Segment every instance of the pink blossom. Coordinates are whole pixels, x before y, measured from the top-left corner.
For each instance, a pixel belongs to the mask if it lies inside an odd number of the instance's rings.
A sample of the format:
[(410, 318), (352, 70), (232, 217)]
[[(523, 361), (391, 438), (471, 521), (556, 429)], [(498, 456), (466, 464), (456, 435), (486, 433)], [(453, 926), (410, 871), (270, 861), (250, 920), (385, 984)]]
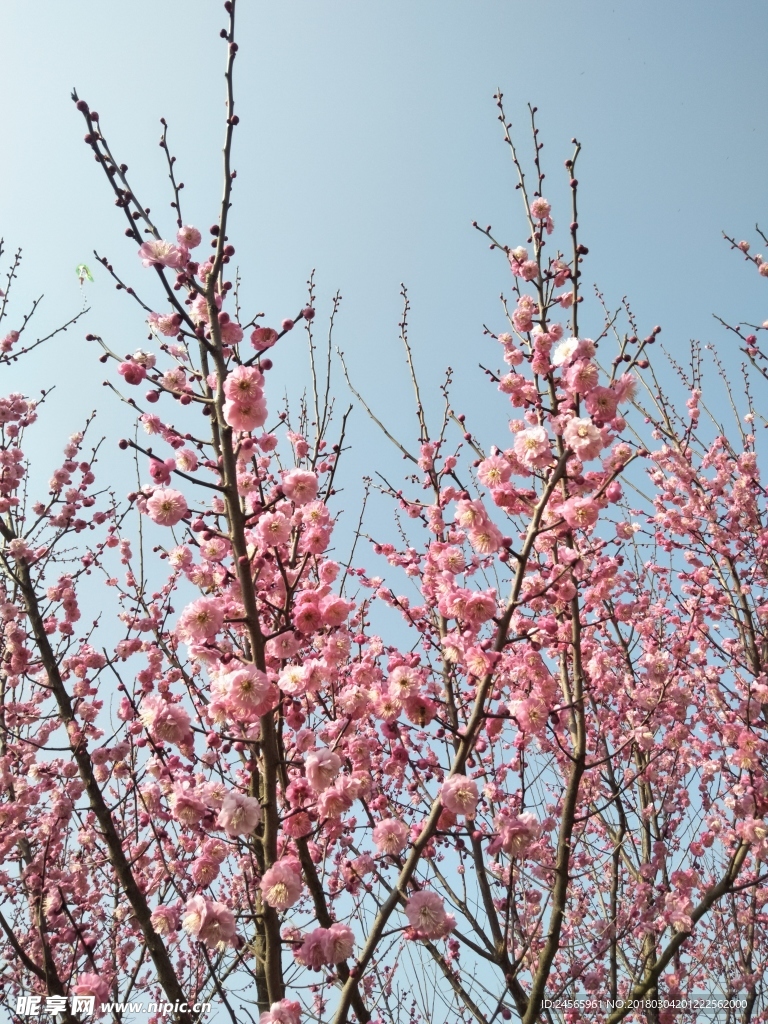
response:
[(201, 856), (207, 857), (219, 863), (223, 862), (229, 854), (232, 846), (216, 836), (205, 840), (201, 848)]
[(184, 639), (201, 640), (212, 638), (221, 629), (224, 622), (224, 612), (220, 602), (214, 598), (201, 598), (186, 606), (179, 619), (178, 628), (180, 634)]
[(574, 454), (583, 461), (587, 461), (598, 456), (603, 447), (603, 440), (600, 432), (589, 419), (574, 417), (568, 421), (563, 431), (563, 438), (566, 445), (573, 450)]
[(97, 1010), (104, 1004), (109, 1002), (109, 986), (106, 980), (102, 976), (92, 973), (83, 973), (78, 976), (75, 984), (70, 986), (70, 994), (74, 996), (91, 997), (95, 999), (94, 1005)]
[(263, 393), (264, 376), (256, 367), (238, 366), (226, 376), (223, 387), (226, 398), (234, 402), (246, 403), (260, 399)]
[(594, 387), (586, 396), (586, 407), (590, 415), (598, 418), (604, 421), (609, 421), (615, 418), (618, 403), (616, 394), (611, 388), (601, 387)]
[(463, 775), (455, 774), (444, 782), (441, 788), (441, 799), (444, 807), (456, 814), (462, 814), (468, 817), (473, 817), (479, 798), (477, 783)]
[(149, 472), (155, 484), (162, 486), (167, 485), (170, 481), (172, 468), (175, 468), (175, 460), (169, 460), (164, 462), (154, 458), (150, 460), (149, 468)]
[(510, 702), (509, 708), (521, 731), (537, 735), (541, 733), (546, 725), (548, 710), (544, 701), (539, 696), (533, 696), (522, 700)]
[(187, 225), (179, 229), (177, 233), (177, 241), (179, 245), (189, 249), (195, 248), (201, 243), (202, 237), (200, 231), (195, 227)]
[(173, 337), (178, 333), (180, 325), (180, 317), (176, 314), (161, 314), (153, 312), (148, 315), (147, 321), (151, 329), (167, 337)]
[(277, 688), (270, 683), (265, 673), (253, 666), (245, 666), (221, 676), (215, 685), (215, 692), (222, 695), (228, 704), (239, 714), (252, 714), (258, 717), (266, 713), (276, 705), (278, 698)]
[(466, 500), (461, 500), (456, 503), (456, 520), (459, 525), (466, 529), (479, 529), (485, 525), (488, 521), (488, 514), (481, 500), (477, 499), (472, 501)]
[(314, 970), (318, 970), (323, 966), (330, 963), (327, 939), (328, 935), (327, 929), (320, 927), (305, 935), (302, 945), (295, 955), (300, 963)]
[(686, 893), (666, 892), (665, 899), (664, 915), (662, 920), (669, 924), (676, 932), (689, 932), (693, 926), (691, 915), (693, 909), (693, 903)]
[(468, 534), (468, 538), (473, 548), (481, 554), (487, 555), (497, 551), (502, 545), (503, 538), (499, 529), (491, 521), (487, 521), (476, 529), (469, 530)]
[(541, 468), (551, 463), (552, 457), (548, 435), (544, 427), (538, 426), (521, 430), (516, 434), (514, 445), (515, 453), (522, 463), (529, 468)]
[(242, 340), (244, 332), (241, 326), (234, 321), (228, 320), (225, 322), (220, 322), (220, 333), (221, 339), (224, 345), (231, 346), (238, 344)]
[(318, 483), (316, 473), (305, 470), (295, 469), (283, 473), (282, 488), (284, 495), (298, 505), (304, 505), (315, 500), (318, 492)]
[(195, 452), (187, 448), (182, 448), (176, 452), (175, 460), (177, 468), (187, 473), (191, 473), (197, 470), (198, 466), (198, 458)]
[(287, 542), (291, 534), (291, 524), (290, 519), (281, 513), (275, 512), (262, 516), (258, 523), (257, 530), (259, 536), (267, 546), (273, 547)]
[(147, 511), (149, 516), (155, 523), (165, 526), (174, 526), (188, 514), (188, 508), (185, 498), (179, 491), (172, 489), (157, 489), (147, 501)]
[(302, 891), (301, 870), (298, 860), (289, 857), (280, 859), (264, 873), (259, 885), (265, 902), (276, 910), (283, 911), (294, 905), (300, 897)]
[(261, 808), (258, 800), (244, 795), (236, 791), (230, 791), (224, 797), (217, 821), (217, 826), (224, 829), (231, 836), (251, 834), (261, 820)]
[(322, 623), (322, 614), (318, 602), (311, 600), (305, 600), (296, 603), (293, 614), (293, 623), (297, 630), (302, 633), (311, 633), (318, 629)]
[(513, 322), (515, 329), (521, 333), (525, 333), (530, 332), (533, 328), (533, 318), (538, 312), (538, 306), (531, 297), (527, 295), (523, 295), (518, 299), (517, 306), (512, 315)]
[(466, 560), (462, 551), (456, 547), (451, 546), (444, 549), (440, 554), (438, 558), (438, 564), (440, 569), (445, 572), (450, 572), (453, 576), (462, 573), (466, 567)]
[(503, 456), (495, 455), (483, 460), (478, 468), (477, 475), (482, 484), (491, 488), (496, 487), (500, 484), (508, 481), (511, 475), (511, 467), (508, 461)]
[(551, 207), (547, 200), (541, 197), (537, 197), (531, 202), (530, 207), (531, 216), (535, 219), (545, 220), (550, 217)]
[(179, 704), (170, 704), (161, 697), (156, 695), (144, 696), (138, 717), (156, 741), (171, 743), (180, 747), (186, 747), (191, 741), (191, 725), (189, 715)]
[[(500, 817), (495, 823), (499, 831), (499, 847), (511, 857), (523, 857), (538, 837), (540, 829), (536, 818), (531, 812), (525, 812), (517, 815)], [(493, 852), (490, 847), (489, 852)]]
[(320, 609), (324, 624), (331, 627), (337, 627), (342, 625), (346, 620), (354, 607), (354, 602), (345, 600), (334, 594), (330, 594), (323, 598), (320, 605)]
[(191, 898), (187, 903), (182, 923), (184, 928), (190, 935), (210, 948), (214, 948), (221, 944), (231, 944), (236, 935), (236, 923), (232, 912), (222, 903), (211, 901), (200, 894)]
[(261, 327), (255, 329), (251, 334), (251, 341), (255, 349), (260, 352), (268, 349), (274, 345), (278, 339), (278, 334), (274, 329), (266, 327)]
[(138, 253), (145, 267), (165, 267), (175, 269), (181, 268), (188, 261), (188, 252), (184, 246), (174, 244), (164, 240), (151, 240), (144, 243), (140, 248)]
[(278, 444), (278, 438), (273, 434), (264, 434), (258, 438), (257, 443), (261, 450), (266, 453), (274, 451)]
[(570, 366), (564, 375), (565, 384), (571, 392), (578, 394), (585, 394), (596, 387), (599, 377), (598, 367), (590, 360), (579, 360)]
[(570, 527), (577, 529), (586, 529), (596, 523), (599, 515), (599, 507), (595, 501), (585, 497), (575, 497), (564, 502), (560, 510), (563, 517)]
[(551, 360), (554, 366), (562, 366), (570, 362), (578, 347), (579, 342), (577, 338), (571, 337), (559, 343), (555, 349)]
[(338, 754), (326, 748), (320, 748), (309, 753), (305, 762), (305, 771), (307, 779), (315, 792), (320, 793), (329, 787), (339, 772), (342, 762)]
[(172, 795), (169, 802), (174, 817), (184, 825), (197, 825), (207, 813), (206, 805), (196, 792), (183, 783), (178, 782), (174, 784)]
[(235, 402), (230, 400), (225, 403), (223, 412), (225, 421), (228, 425), (239, 431), (249, 432), (263, 425), (267, 417), (267, 407), (266, 402), (263, 398), (247, 402)]
[(164, 936), (168, 936), (175, 932), (179, 924), (179, 909), (176, 904), (159, 906), (152, 912), (151, 919), (152, 926), (159, 935)]
[(496, 612), (496, 604), (494, 592), (474, 592), (470, 593), (464, 604), (460, 617), (470, 626), (478, 627), (493, 616)]
[(207, 887), (217, 878), (220, 873), (220, 863), (212, 858), (204, 855), (195, 858), (190, 867), (190, 874), (195, 884), (201, 887)]
[(337, 964), (352, 956), (354, 949), (354, 935), (350, 927), (341, 923), (335, 923), (329, 927), (326, 941), (330, 964)]
[(372, 834), (373, 842), (381, 853), (393, 856), (399, 854), (407, 844), (409, 831), (407, 827), (402, 821), (392, 818), (381, 820), (375, 827)]
[(448, 934), (456, 925), (454, 917), (446, 912), (442, 898), (436, 893), (426, 890), (422, 890), (413, 894), (406, 903), (405, 913), (418, 938), (441, 938)]
[(300, 1003), (288, 1000), (281, 1000), (281, 1001), (271, 1004), (270, 1011), (262, 1013), (260, 1017), (259, 1024), (300, 1024), (301, 1018), (301, 1012)]
[(134, 385), (140, 384), (147, 376), (145, 367), (132, 361), (126, 361), (119, 364), (117, 372), (123, 376), (127, 384)]
[(619, 404), (627, 401), (632, 401), (636, 392), (637, 386), (637, 379), (631, 374), (625, 373), (614, 382), (613, 390)]

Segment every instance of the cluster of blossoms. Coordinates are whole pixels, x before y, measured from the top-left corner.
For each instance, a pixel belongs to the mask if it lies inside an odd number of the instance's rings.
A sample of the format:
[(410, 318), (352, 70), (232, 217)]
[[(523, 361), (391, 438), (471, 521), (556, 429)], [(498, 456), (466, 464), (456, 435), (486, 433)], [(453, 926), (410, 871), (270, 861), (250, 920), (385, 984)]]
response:
[[(608, 374), (600, 366), (597, 343), (578, 332), (582, 247), (544, 259), (543, 242), (554, 230), (551, 206), (538, 189), (527, 201), (531, 247), (504, 247), (516, 300), (494, 349), (505, 368), (491, 374), (502, 397), (496, 445), (486, 444), (447, 403), (443, 423), (402, 448), (423, 476), (409, 479), (418, 493), (395, 492), (400, 540), (373, 543), (382, 576), (344, 557), (336, 483), (344, 429), (331, 445), (332, 404), (270, 416), (265, 394), (272, 358), (293, 357), (288, 334), (300, 320), (312, 335), (313, 300), (276, 330), (240, 316), (226, 268), (234, 255), (224, 214), (211, 229), (212, 257), (195, 260), (203, 233), (179, 219), (175, 241), (163, 240), (105, 143), (98, 116), (79, 100), (91, 147), (118, 195), (142, 264), (160, 280), (167, 307), (150, 315), (151, 348), (122, 359), (100, 338), (125, 387), (144, 385), (150, 411), (133, 398), (150, 443), (120, 442), (141, 452), (146, 479), (128, 501), (144, 519), (138, 540), (127, 533), (129, 518), (95, 492), (95, 456), (85, 459), (83, 434), (71, 438), (43, 501), (27, 508), (22, 432), (35, 421), (35, 406), (16, 394), (0, 402), (0, 541), (2, 653), (0, 849), (3, 859), (4, 991), (72, 992), (105, 1001), (134, 990), (179, 1005), (224, 998), (234, 1019), (258, 1012), (261, 1024), (295, 1024), (314, 1019), (404, 1019), (390, 1004), (402, 960), (434, 966), (449, 1020), (466, 1014), (535, 1021), (545, 995), (583, 988), (640, 1000), (738, 975), (742, 990), (754, 992), (768, 961), (761, 865), (768, 855), (765, 710), (768, 706), (768, 524), (754, 437), (743, 432), (741, 448), (700, 434), (698, 378), (691, 383), (684, 429), (675, 435), (670, 407), (657, 395), (661, 415), (648, 415), (649, 453), (626, 423), (654, 335), (627, 334)], [(629, 509), (623, 493), (640, 457), (648, 459), (653, 497), (642, 511)], [(89, 581), (103, 574), (119, 640), (94, 623)], [(746, 920), (752, 930), (751, 956), (726, 958)], [(95, 535), (77, 562), (70, 552), (73, 534)], [(385, 642), (394, 611), (401, 616), (400, 642)], [(727, 896), (731, 917), (708, 915)], [(410, 1020), (428, 1019), (430, 1007), (413, 1005)], [(570, 309), (569, 331), (556, 320)]]

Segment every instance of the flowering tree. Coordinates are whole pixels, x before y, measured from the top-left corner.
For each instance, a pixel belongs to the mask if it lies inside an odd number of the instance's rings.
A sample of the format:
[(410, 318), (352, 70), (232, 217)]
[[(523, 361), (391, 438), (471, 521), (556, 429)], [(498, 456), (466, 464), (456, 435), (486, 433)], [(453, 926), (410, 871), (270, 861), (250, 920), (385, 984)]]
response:
[[(211, 1001), (220, 1020), (297, 1024), (301, 1021), (596, 1021), (697, 1019), (663, 1005), (697, 990), (739, 998), (729, 1020), (767, 1020), (764, 998), (768, 685), (767, 522), (749, 406), (735, 443), (703, 409), (698, 354), (680, 376), (690, 395), (681, 417), (658, 385), (647, 355), (659, 332), (618, 331), (616, 314), (600, 316), (596, 341), (583, 336), (576, 148), (566, 164), (572, 195), (568, 249), (544, 255), (555, 226), (545, 197), (535, 121), (534, 188), (530, 190), (497, 98), (529, 226), (527, 247), (510, 247), (480, 228), (510, 265), (513, 292), (504, 333), (486, 332), (508, 369), (486, 373), (500, 393), (512, 439), (481, 439), (453, 409), (447, 381), (444, 417), (432, 428), (414, 375), (420, 432), (415, 444), (389, 436), (418, 471), (416, 482), (388, 489), (402, 517), (398, 535), (377, 538), (369, 554), (384, 575), (355, 566), (365, 543), (361, 526), (349, 562), (331, 558), (336, 478), (346, 437), (315, 363), (313, 298), (277, 329), (243, 313), (231, 271), (236, 0), (228, 0), (224, 190), (205, 257), (201, 230), (184, 224), (174, 162), (163, 134), (177, 218), (173, 242), (140, 203), (93, 110), (73, 96), (87, 124), (86, 142), (107, 177), (158, 298), (146, 306), (105, 258), (102, 266), (141, 306), (154, 342), (126, 359), (95, 339), (152, 442), (121, 441), (140, 461), (146, 484), (122, 505), (97, 485), (98, 446), (87, 452), (85, 432), (69, 439), (44, 501), (28, 498), (24, 436), (36, 418), (35, 403), (15, 394), (0, 402), (0, 556), (3, 633), (0, 721), (2, 997), (13, 1016), (20, 994), (38, 994), (68, 1022), (80, 1019), (70, 996), (95, 997), (97, 1008), (139, 997), (164, 1004), (153, 1016), (193, 1024)], [(303, 324), (311, 345), (311, 392), (294, 419), (270, 406), (265, 381), (285, 334)], [(103, 585), (118, 611), (114, 623), (84, 624), (79, 608)], [(768, 376), (756, 333), (733, 327), (753, 368)], [(404, 621), (391, 643), (375, 631), (394, 610)], [(2, 341), (3, 361), (19, 350), (20, 331)], [(625, 488), (653, 492), (629, 509)], [(405, 315), (401, 335), (412, 367)], [(401, 595), (400, 569), (412, 591)]]

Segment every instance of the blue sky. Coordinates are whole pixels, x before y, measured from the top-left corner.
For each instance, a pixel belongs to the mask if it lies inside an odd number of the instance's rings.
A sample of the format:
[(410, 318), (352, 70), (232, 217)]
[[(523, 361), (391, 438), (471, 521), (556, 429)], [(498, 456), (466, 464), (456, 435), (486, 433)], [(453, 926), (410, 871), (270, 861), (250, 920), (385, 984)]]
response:
[[(492, 94), (501, 85), (522, 152), (530, 154), (526, 103), (537, 103), (554, 218), (563, 227), (569, 221), (564, 163), (576, 135), (584, 146), (580, 162), (582, 240), (589, 248), (584, 283), (599, 285), (611, 305), (627, 295), (644, 331), (659, 322), (665, 344), (684, 357), (691, 337), (731, 345), (711, 315), (761, 321), (768, 316), (768, 283), (729, 252), (720, 230), (747, 238), (763, 211), (768, 150), (763, 75), (768, 9), (760, 0), (657, 2), (470, 0), (285, 0), (281, 3), (240, 0), (236, 212), (232, 238), (243, 277), (246, 306), (274, 323), (301, 308), (308, 272), (316, 267), (321, 317), (337, 287), (345, 296), (336, 334), (357, 384), (408, 441), (416, 435), (397, 337), (401, 280), (409, 286), (413, 310), (411, 338), (425, 386), (438, 384), (446, 364), (457, 372), (457, 405), (470, 416), (490, 398), (476, 364), (498, 362), (481, 324), (502, 329), (498, 293), (509, 288), (508, 270), (469, 223), (489, 223), (511, 245), (526, 241), (510, 163), (501, 139)], [(17, 295), (45, 294), (40, 329), (67, 319), (83, 303), (74, 268), (96, 249), (152, 295), (106, 185), (82, 140), (83, 126), (68, 97), (72, 86), (97, 110), (116, 154), (130, 166), (134, 188), (170, 233), (173, 227), (159, 137), (159, 117), (166, 116), (185, 189), (185, 219), (206, 228), (215, 218), (218, 199), (223, 87), (222, 5), (206, 0), (132, 0), (128, 5), (92, 0), (6, 0), (0, 11), (0, 77), (3, 92), (0, 230), (9, 248), (25, 247), (25, 267)], [(37, 435), (49, 445), (77, 427), (85, 411), (100, 407), (100, 431), (114, 433), (123, 414), (100, 387), (106, 372), (82, 337), (86, 329), (106, 336), (117, 351), (130, 352), (146, 338), (141, 318), (97, 271), (87, 324), (6, 373), (5, 389), (33, 390), (58, 383), (49, 414)], [(274, 391), (305, 368), (305, 346), (297, 331), (282, 347), (273, 375)], [(357, 413), (355, 471), (374, 468), (382, 442)], [(588, 303), (582, 316), (583, 334), (599, 330), (598, 311)], [(481, 416), (484, 444), (505, 442)], [(504, 426), (504, 404), (497, 401), (499, 430)]]
[[(481, 325), (503, 330), (498, 295), (511, 286), (505, 263), (470, 226), (474, 218), (514, 246), (527, 235), (491, 96), (500, 85), (522, 154), (531, 154), (526, 103), (538, 105), (549, 200), (559, 227), (570, 221), (564, 164), (574, 135), (584, 144), (579, 167), (582, 240), (590, 249), (583, 283), (598, 285), (612, 306), (627, 295), (643, 332), (660, 323), (664, 345), (684, 360), (691, 337), (718, 344), (733, 378), (740, 359), (712, 314), (758, 322), (768, 319), (768, 282), (730, 253), (719, 233), (751, 238), (756, 220), (767, 228), (765, 176), (768, 165), (765, 76), (768, 7), (763, 0), (577, 0), (240, 0), (234, 229), (246, 307), (274, 325), (304, 305), (306, 278), (317, 268), (319, 333), (336, 288), (345, 296), (336, 334), (356, 384), (393, 431), (410, 445), (418, 433), (398, 339), (400, 281), (409, 285), (412, 308), (410, 336), (425, 392), (435, 392), (448, 363), (456, 372), (456, 404), (486, 447), (506, 442), (506, 402), (491, 393), (476, 365), (499, 363)], [(88, 262), (96, 280), (87, 286), (88, 321), (12, 368), (3, 368), (2, 391), (57, 387), (31, 444), (43, 480), (69, 434), (97, 407), (96, 434), (107, 434), (108, 472), (124, 492), (132, 488), (130, 458), (118, 456), (113, 441), (127, 430), (127, 412), (100, 386), (107, 372), (82, 336), (99, 332), (117, 352), (131, 352), (147, 340), (142, 317), (95, 266), (92, 249), (104, 254), (149, 298), (153, 275), (142, 270), (104, 180), (82, 141), (83, 124), (68, 96), (73, 86), (98, 112), (116, 156), (130, 165), (133, 188), (171, 235), (173, 226), (158, 118), (166, 116), (184, 190), (184, 219), (204, 229), (216, 219), (220, 189), (224, 46), (217, 36), (225, 20), (219, 0), (3, 0), (0, 4), (0, 231), (9, 250), (25, 247), (18, 299), (46, 295), (37, 323), (44, 333), (76, 312), (84, 302), (74, 268)], [(355, 412), (347, 481), (379, 468), (393, 477), (403, 465), (360, 411)], [(306, 376), (306, 345), (297, 330), (276, 351), (269, 401), (275, 409), (282, 387)], [(587, 301), (581, 319), (583, 334), (595, 335), (602, 323), (596, 304)], [(360, 489), (350, 482), (339, 502), (356, 522)], [(396, 541), (380, 504), (369, 529)], [(346, 388), (337, 370), (334, 387), (346, 402)]]

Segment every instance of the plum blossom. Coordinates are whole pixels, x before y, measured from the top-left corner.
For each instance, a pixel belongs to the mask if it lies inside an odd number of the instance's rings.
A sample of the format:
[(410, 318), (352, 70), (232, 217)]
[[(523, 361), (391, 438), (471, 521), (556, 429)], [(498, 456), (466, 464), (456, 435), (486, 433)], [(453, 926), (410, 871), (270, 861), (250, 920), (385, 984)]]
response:
[(579, 340), (573, 336), (560, 342), (553, 351), (551, 358), (552, 365), (559, 367), (569, 362), (579, 346)]
[(514, 447), (515, 454), (527, 468), (542, 468), (551, 462), (552, 458), (549, 440), (546, 430), (541, 425), (518, 431), (515, 438)]
[(393, 818), (387, 818), (378, 823), (373, 830), (373, 841), (381, 853), (392, 856), (399, 854), (407, 844), (409, 831), (404, 822)]
[(487, 555), (496, 551), (502, 546), (503, 538), (500, 530), (491, 521), (487, 521), (479, 527), (468, 532), (468, 538), (473, 548), (481, 554)]
[(214, 948), (222, 944), (232, 944), (236, 934), (236, 923), (232, 912), (222, 903), (211, 901), (200, 894), (191, 898), (187, 903), (182, 923), (184, 930), (194, 938), (202, 942), (209, 948)]
[(207, 812), (207, 806), (197, 793), (186, 784), (177, 781), (174, 785), (172, 794), (169, 803), (174, 816), (177, 820), (186, 825), (194, 825), (199, 823)]
[(484, 459), (478, 468), (478, 479), (486, 486), (491, 488), (496, 487), (500, 484), (508, 481), (511, 475), (511, 467), (507, 459), (502, 456), (497, 455)]
[(287, 909), (295, 904), (301, 895), (302, 887), (300, 864), (296, 858), (286, 857), (278, 861), (264, 873), (259, 884), (265, 902), (275, 909), (282, 911)]
[(336, 923), (327, 928), (317, 928), (305, 935), (303, 943), (296, 955), (299, 962), (314, 969), (318, 969), (326, 965), (330, 966), (342, 962), (352, 955), (354, 948), (354, 936), (352, 930), (344, 924)]
[(263, 393), (264, 376), (256, 367), (238, 366), (226, 376), (223, 387), (225, 396), (229, 401), (246, 403), (260, 399)]
[(230, 791), (223, 799), (217, 821), (217, 825), (225, 830), (231, 836), (251, 834), (261, 819), (261, 808), (258, 800), (244, 795), (236, 791)]
[(570, 366), (564, 375), (565, 384), (570, 391), (577, 394), (583, 395), (595, 388), (599, 378), (599, 372), (597, 366), (591, 361), (582, 359), (577, 361)]
[(189, 249), (195, 248), (201, 244), (202, 239), (201, 232), (193, 226), (188, 225), (179, 229), (177, 233), (177, 241), (179, 245)]
[(417, 937), (430, 939), (445, 937), (456, 925), (455, 918), (446, 912), (442, 898), (436, 893), (426, 890), (422, 890), (413, 894), (406, 903), (405, 912), (407, 918)]
[(586, 396), (585, 404), (590, 415), (597, 417), (604, 421), (612, 420), (616, 414), (618, 402), (615, 392), (611, 388), (601, 387), (594, 387)]
[(259, 1024), (300, 1024), (301, 1018), (301, 1012), (300, 1003), (285, 999), (278, 1002), (271, 1004), (270, 1010), (261, 1014)]
[(694, 908), (693, 903), (686, 893), (667, 892), (665, 896), (664, 914), (660, 922), (662, 926), (667, 922), (676, 932), (689, 932), (693, 926), (691, 915)]
[(462, 814), (468, 817), (473, 817), (479, 798), (477, 783), (463, 775), (455, 774), (444, 782), (441, 788), (441, 799), (444, 807), (456, 814)]
[(496, 840), (489, 845), (489, 853), (493, 853), (499, 848), (512, 857), (520, 857), (524, 856), (532, 844), (538, 839), (540, 827), (535, 815), (529, 812), (524, 812), (520, 814), (499, 816), (495, 821), (499, 834)]
[(350, 927), (341, 923), (335, 923), (328, 929), (327, 944), (329, 955), (329, 963), (334, 964), (342, 962), (352, 956), (354, 949), (354, 935)]
[(158, 695), (149, 695), (143, 698), (139, 714), (140, 720), (145, 727), (156, 741), (170, 743), (184, 749), (191, 741), (192, 737), (190, 717), (184, 709), (178, 704), (170, 704)]
[(158, 906), (152, 913), (151, 918), (152, 926), (159, 935), (164, 936), (168, 936), (175, 932), (179, 924), (180, 918), (179, 907), (175, 904)]
[(109, 986), (107, 982), (102, 976), (92, 973), (83, 973), (78, 976), (76, 982), (69, 988), (72, 996), (94, 997), (94, 1007), (99, 1012), (101, 1005), (109, 1002)]
[(330, 962), (327, 944), (327, 929), (320, 927), (305, 935), (304, 940), (296, 955), (299, 962), (312, 969), (317, 970)]
[(568, 421), (563, 431), (563, 438), (567, 446), (572, 449), (575, 455), (584, 462), (597, 457), (603, 447), (603, 439), (600, 432), (589, 419), (574, 417)]
[(155, 523), (165, 526), (174, 526), (188, 514), (188, 506), (186, 500), (181, 492), (168, 488), (155, 490), (148, 500), (146, 506), (148, 515)]
[(305, 764), (306, 777), (315, 792), (320, 793), (329, 787), (339, 772), (342, 762), (338, 754), (326, 748), (321, 748), (310, 752), (307, 756)]
[(273, 512), (265, 515), (260, 518), (257, 529), (258, 534), (265, 544), (271, 547), (286, 543), (291, 536), (291, 520), (280, 512)]
[(284, 472), (282, 480), (283, 493), (297, 505), (304, 505), (315, 500), (318, 492), (318, 483), (316, 473), (306, 470), (295, 469)]
[(224, 612), (221, 604), (216, 598), (200, 598), (187, 606), (183, 611), (179, 619), (178, 627), (179, 633), (185, 640), (204, 640), (213, 637), (222, 627), (224, 620)]
[(147, 375), (145, 367), (133, 361), (129, 361), (121, 362), (118, 366), (118, 373), (124, 377), (126, 383), (134, 386), (138, 385), (145, 379)]
[(266, 327), (255, 328), (250, 337), (254, 348), (259, 352), (264, 351), (273, 346), (278, 339), (278, 334), (274, 329)]
[(213, 690), (217, 696), (221, 696), (229, 707), (239, 714), (251, 714), (257, 716), (265, 714), (274, 707), (277, 702), (278, 694), (275, 686), (270, 683), (266, 674), (254, 666), (245, 666), (220, 676), (214, 685)]
[(223, 344), (229, 346), (237, 345), (242, 340), (244, 332), (241, 326), (237, 323), (228, 319), (224, 321), (226, 314), (222, 314), (219, 319), (220, 333)]
[(249, 401), (240, 401), (236, 402), (230, 400), (225, 403), (223, 412), (225, 421), (228, 425), (239, 431), (249, 432), (263, 425), (267, 417), (267, 404), (262, 398)]
[(564, 502), (560, 510), (563, 517), (569, 526), (575, 529), (586, 529), (596, 523), (599, 515), (599, 507), (595, 501), (589, 498), (575, 497)]
[(169, 337), (173, 337), (178, 333), (181, 322), (181, 317), (177, 314), (161, 314), (153, 312), (148, 315), (147, 321), (151, 330), (164, 336)]
[(146, 242), (140, 248), (138, 253), (145, 267), (163, 267), (178, 269), (184, 266), (188, 259), (188, 254), (186, 247), (163, 240), (154, 239)]

